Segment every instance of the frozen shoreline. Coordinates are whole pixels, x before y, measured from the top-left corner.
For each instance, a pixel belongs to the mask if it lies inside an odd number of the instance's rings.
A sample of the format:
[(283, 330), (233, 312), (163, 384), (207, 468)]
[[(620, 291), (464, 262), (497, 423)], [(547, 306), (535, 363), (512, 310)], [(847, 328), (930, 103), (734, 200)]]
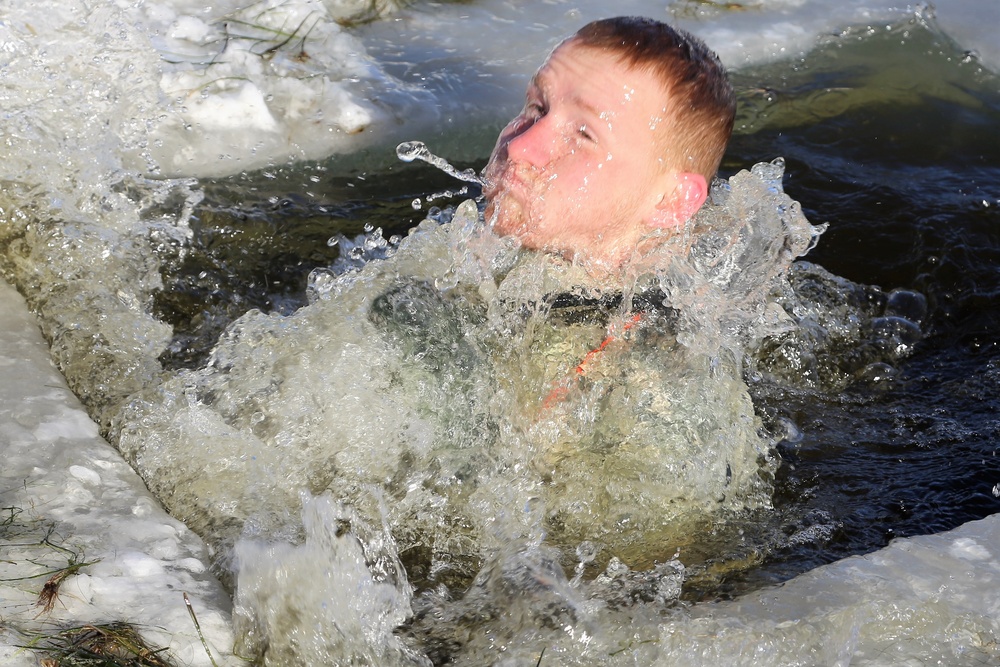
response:
[[(38, 665), (35, 653), (18, 648), (39, 634), (49, 634), (66, 627), (124, 621), (135, 624), (152, 647), (167, 647), (170, 659), (182, 665), (211, 665), (181, 594), (187, 593), (218, 665), (243, 663), (232, 656), (231, 604), (227, 594), (209, 570), (206, 545), (183, 524), (167, 515), (135, 473), (103, 438), (48, 357), (49, 351), (22, 297), (7, 282), (0, 280), (0, 369), (0, 450), (3, 462), (0, 498), (4, 521), (0, 534), (4, 550), (0, 571), (0, 662), (11, 667)], [(92, 564), (65, 578), (49, 613), (37, 604), (40, 591), (53, 572), (75, 560)]]
[[(6, 553), (0, 568), (0, 616), (0, 659), (13, 667), (38, 664), (33, 653), (16, 648), (31, 638), (14, 632), (51, 632), (60, 627), (125, 620), (137, 625), (151, 645), (169, 647), (171, 657), (181, 665), (210, 665), (182, 599), (187, 591), (218, 664), (235, 664), (229, 598), (208, 569), (206, 548), (198, 537), (164, 512), (116, 451), (103, 439), (48, 358), (48, 349), (22, 298), (6, 282), (0, 282), (0, 312), (5, 313), (0, 334), (0, 366), (5, 376), (0, 391), (0, 430), (4, 461), (2, 495), (5, 518), (15, 508), (22, 510), (5, 530)], [(964, 664), (1000, 656), (1000, 548), (1000, 516), (995, 515), (946, 533), (897, 540), (881, 551), (847, 559), (813, 570), (777, 587), (760, 590), (730, 603), (697, 605), (659, 626), (661, 647), (693, 664), (710, 664), (719, 657), (716, 644), (741, 643), (746, 664), (771, 651), (792, 646), (816, 658), (816, 664), (896, 665), (915, 657)], [(55, 527), (51, 541), (95, 563), (66, 578), (51, 612), (39, 614), (37, 597), (47, 577), (9, 581), (66, 566), (68, 553), (38, 544), (50, 524)], [(7, 539), (16, 527), (24, 528), (17, 539)]]

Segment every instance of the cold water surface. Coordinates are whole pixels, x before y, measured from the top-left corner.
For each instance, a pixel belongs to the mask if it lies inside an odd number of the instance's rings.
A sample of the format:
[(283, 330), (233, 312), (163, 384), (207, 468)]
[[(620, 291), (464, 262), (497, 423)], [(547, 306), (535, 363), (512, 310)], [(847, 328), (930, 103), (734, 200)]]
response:
[(862, 283), (914, 289), (927, 297), (926, 337), (893, 377), (860, 383), (837, 396), (763, 391), (768, 409), (791, 417), (801, 430), (801, 441), (784, 443), (776, 504), (779, 512), (795, 507), (820, 513), (821, 523), (832, 528), (824, 540), (805, 545), (794, 539), (784, 553), (772, 557), (750, 580), (777, 580), (809, 566), (881, 546), (894, 537), (945, 530), (998, 510), (1000, 464), (997, 460), (997, 309), (1000, 231), (1000, 80), (968, 55), (927, 31), (911, 30), (901, 49), (894, 49), (898, 34), (865, 39), (850, 48), (833, 42), (790, 71), (742, 71), (737, 78), (745, 87), (743, 115), (765, 114), (764, 129), (736, 137), (726, 161), (731, 168), (768, 150), (788, 159), (787, 190), (800, 201), (811, 221), (831, 224), (810, 258), (834, 273)]
[[(1000, 127), (997, 77), (935, 33), (919, 26), (902, 27), (886, 35), (848, 35), (832, 40), (801, 62), (737, 72), (741, 109), (736, 135), (724, 165), (724, 174), (777, 154), (787, 157), (786, 187), (813, 222), (832, 223), (809, 259), (857, 283), (915, 290), (927, 297), (929, 308), (922, 324), (926, 336), (911, 355), (883, 378), (870, 378), (833, 393), (760, 384), (753, 386), (762, 415), (794, 424), (794, 436), (778, 447), (783, 463), (777, 473), (774, 514), (762, 519), (772, 550), (755, 556), (760, 566), (688, 591), (693, 596), (729, 595), (764, 582), (781, 580), (816, 565), (881, 547), (894, 537), (944, 530), (997, 510), (994, 488), (1000, 477), (994, 454), (997, 425), (990, 405), (995, 393), (996, 274)], [(458, 189), (462, 185), (420, 165), (401, 165), (383, 173), (331, 178), (321, 164), (267, 178), (247, 176), (206, 184), (207, 199), (198, 212), (195, 236), (221, 240), (204, 246), (208, 257), (227, 269), (216, 276), (193, 255), (185, 267), (165, 272), (177, 287), (160, 298), (161, 304), (188, 299), (207, 315), (193, 320), (180, 304), (173, 319), (180, 329), (216, 330), (249, 304), (286, 313), (304, 300), (305, 276), (338, 257), (339, 247), (326, 244), (330, 236), (362, 234), (366, 225), (382, 228), (385, 236), (404, 233), (433, 206), (455, 204), (461, 197), (426, 201), (428, 193)], [(194, 300), (191, 275), (206, 271), (214, 299)], [(206, 352), (184, 343), (175, 363), (192, 363)], [(220, 242), (229, 234), (249, 239), (249, 244)]]

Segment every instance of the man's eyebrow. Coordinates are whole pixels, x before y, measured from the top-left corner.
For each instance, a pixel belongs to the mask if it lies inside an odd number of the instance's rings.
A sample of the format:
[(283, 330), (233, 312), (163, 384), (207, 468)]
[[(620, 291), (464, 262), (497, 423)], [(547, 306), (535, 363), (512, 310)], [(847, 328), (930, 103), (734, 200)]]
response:
[[(551, 76), (548, 72), (547, 68), (543, 68), (536, 72), (529, 82), (528, 90), (536, 89), (546, 96), (550, 91), (550, 85), (547, 85)], [(606, 112), (599, 109), (574, 91), (569, 96), (570, 101), (577, 105), (588, 115), (592, 116), (596, 119), (601, 119)]]
[(537, 90), (546, 93), (548, 88), (545, 84), (545, 79), (548, 79), (545, 75), (545, 68), (542, 68), (533, 75), (529, 81), (528, 86), (528, 91)]
[(600, 110), (592, 104), (577, 94), (573, 94), (573, 99), (582, 110), (588, 115), (593, 116), (594, 119), (602, 119), (606, 112)]

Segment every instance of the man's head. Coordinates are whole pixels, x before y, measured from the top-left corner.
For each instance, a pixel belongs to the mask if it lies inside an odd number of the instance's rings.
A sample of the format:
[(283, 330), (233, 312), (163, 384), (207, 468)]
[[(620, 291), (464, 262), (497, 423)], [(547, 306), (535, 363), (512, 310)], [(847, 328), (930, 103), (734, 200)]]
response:
[(696, 38), (651, 19), (627, 17), (592, 22), (558, 46), (529, 84), (524, 109), (501, 133), (486, 170), (487, 217), (499, 234), (517, 236), (526, 247), (553, 251), (568, 257), (578, 257), (608, 271), (624, 264), (653, 230), (677, 228), (695, 213), (707, 197), (707, 185), (717, 169), (732, 129), (736, 103), (728, 79), (716, 56)]

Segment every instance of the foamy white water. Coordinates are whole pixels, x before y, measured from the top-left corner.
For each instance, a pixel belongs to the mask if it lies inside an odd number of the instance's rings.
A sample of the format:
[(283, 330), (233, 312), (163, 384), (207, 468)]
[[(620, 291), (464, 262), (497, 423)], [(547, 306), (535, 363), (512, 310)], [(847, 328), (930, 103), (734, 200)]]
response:
[[(554, 2), (523, 9), (489, 1), (387, 10), (387, 17), (363, 29), (343, 28), (337, 21), (352, 13), (348, 4), (296, 2), (204, 7), (182, 2), (96, 8), (75, 2), (12, 2), (0, 10), (4, 60), (2, 94), (8, 155), (0, 169), (12, 220), (3, 235), (23, 233), (42, 251), (13, 259), (43, 294), (35, 308), (57, 312), (54, 303), (84, 295), (65, 320), (86, 332), (77, 349), (91, 348), (87, 326), (98, 326), (108, 313), (127, 314), (104, 351), (133, 346), (128, 378), (141, 386), (155, 371), (155, 358), (170, 334), (147, 315), (149, 293), (158, 288), (157, 266), (144, 243), (151, 231), (158, 242), (184, 240), (186, 205), (197, 199), (197, 187), (168, 183), (145, 201), (130, 200), (130, 185), (150, 173), (181, 175), (222, 174), (299, 159), (324, 157), (420, 136), (424, 129), (454, 128), (455, 144), (435, 151), (460, 157), (463, 141), (505, 118), (519, 102), (523, 80), (558, 39), (605, 8)], [(651, 640), (621, 654), (622, 661), (675, 663), (681, 655), (706, 664), (737, 662), (746, 646), (782, 665), (817, 660), (831, 663), (898, 664), (914, 658), (963, 664), (995, 658), (996, 522), (991, 518), (946, 535), (904, 541), (867, 559), (852, 559), (732, 605), (701, 607), (668, 623), (637, 616), (641, 633)], [(387, 571), (371, 574), (362, 545), (338, 542), (336, 526), (351, 512), (326, 505), (307, 505), (304, 545), (243, 543), (239, 554), (256, 562), (246, 569), (250, 592), (261, 580), (266, 593), (251, 602), (270, 633), (281, 624), (266, 614), (286, 603), (278, 593), (288, 594), (296, 604), (330, 603), (266, 587), (288, 565), (308, 585), (309, 577), (343, 577), (332, 588), (361, 584), (379, 599), (331, 616), (346, 628), (358, 612), (382, 620), (373, 656), (405, 662), (415, 658), (393, 643), (390, 624), (405, 614), (406, 591), (382, 586)], [(721, 12), (700, 3), (671, 5), (669, 16), (706, 38), (731, 66), (797, 56), (850, 26), (876, 30), (917, 17), (916, 8), (878, 2), (788, 2), (759, 3), (746, 12)], [(158, 586), (189, 586), (183, 567), (164, 566), (163, 545), (149, 536), (182, 529), (161, 515), (123, 544), (93, 547), (95, 552), (132, 554), (121, 568)], [(995, 3), (937, 2), (938, 24), (962, 45), (996, 67)], [(113, 496), (114, 485), (94, 460), (113, 468), (121, 465), (104, 452), (51, 467), (65, 497)], [(91, 437), (95, 431), (74, 408), (32, 435), (39, 440), (77, 429)], [(17, 447), (13, 438), (4, 448), (23, 457), (24, 470), (35, 472), (42, 447)], [(37, 403), (23, 385), (5, 399), (19, 412)], [(178, 210), (151, 221), (143, 212), (176, 198)], [(75, 371), (77, 380), (96, 367), (117, 382), (118, 366), (95, 365)], [(183, 626), (187, 614), (165, 606), (153, 609)], [(624, 2), (615, 11), (650, 13), (649, 3)], [(108, 524), (78, 525), (81, 537), (104, 534)], [(223, 614), (215, 647), (225, 654), (227, 639)], [(177, 653), (201, 661), (200, 647), (187, 645)], [(59, 360), (71, 364), (72, 345), (57, 346)], [(31, 217), (40, 211), (52, 225), (48, 231)], [(539, 648), (527, 640), (523, 649), (527, 661)], [(30, 599), (21, 588), (11, 599), (25, 605)], [(378, 541), (380, 526), (368, 526), (369, 539)], [(102, 576), (101, 565), (93, 565), (83, 575)], [(184, 563), (194, 572), (199, 556)], [(327, 557), (342, 569), (323, 566)], [(836, 601), (818, 608), (815, 599)]]
[[(0, 584), (0, 613), (6, 621), (0, 636), (0, 658), (11, 667), (37, 664), (36, 656), (19, 648), (36, 632), (55, 627), (126, 619), (137, 623), (150, 642), (167, 647), (180, 664), (210, 665), (184, 606), (180, 591), (188, 592), (218, 664), (240, 664), (228, 658), (232, 644), (228, 601), (208, 572), (204, 547), (183, 525), (166, 515), (112, 448), (104, 442), (47, 359), (46, 348), (22, 299), (8, 286), (0, 285), (2, 385), (3, 506), (22, 509), (5, 531), (34, 524), (32, 536), (55, 524), (58, 543), (97, 563), (66, 579), (52, 612), (38, 617), (37, 594), (45, 578)], [(997, 660), (1000, 609), (1000, 517), (994, 516), (943, 534), (897, 540), (881, 551), (825, 566), (780, 586), (759, 591), (732, 603), (699, 605), (639, 630), (654, 640), (634, 645), (620, 662), (635, 660), (643, 664), (746, 665), (770, 664), (899, 665), (915, 660), (952, 665), (975, 665)], [(33, 575), (51, 561), (51, 567), (66, 565), (59, 552), (30, 545), (4, 551), (3, 578)], [(323, 569), (322, 552), (312, 554), (303, 546), (304, 561)], [(41, 559), (42, 565), (26, 563), (23, 558)], [(369, 605), (383, 604), (368, 595)], [(546, 655), (559, 656), (551, 646)]]

